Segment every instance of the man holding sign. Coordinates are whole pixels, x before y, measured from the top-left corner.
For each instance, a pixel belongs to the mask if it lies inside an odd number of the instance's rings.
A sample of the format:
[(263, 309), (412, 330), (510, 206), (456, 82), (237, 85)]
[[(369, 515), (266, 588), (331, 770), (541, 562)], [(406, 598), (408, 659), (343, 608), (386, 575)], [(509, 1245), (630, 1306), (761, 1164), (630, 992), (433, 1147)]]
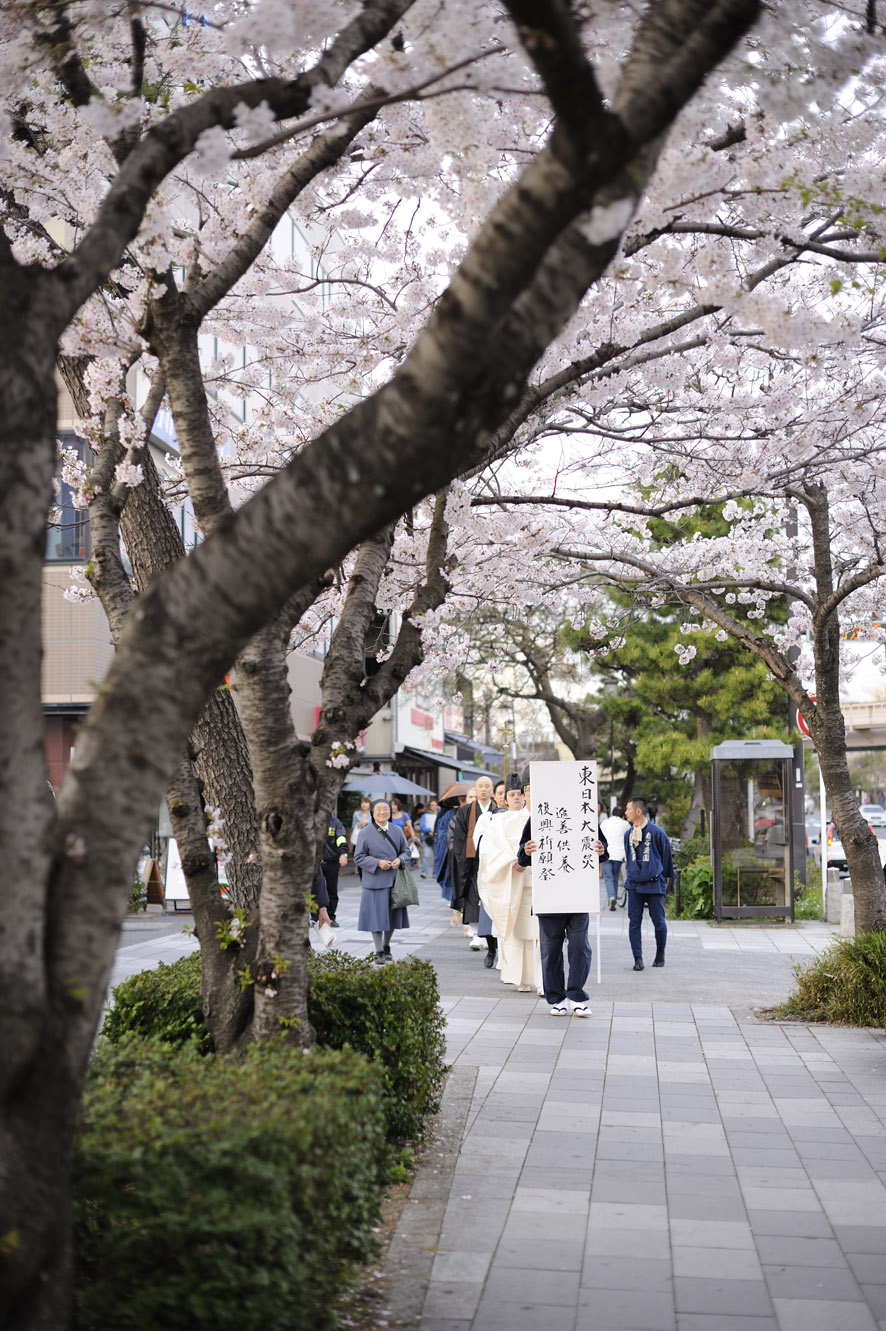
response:
[[(588, 937), (590, 910), (599, 915), (599, 860), (608, 858), (607, 846), (597, 830), (597, 784), (596, 763), (533, 763), (530, 768), (533, 791), (528, 783), (525, 789), (532, 813), (523, 833), (516, 862), (523, 867), (533, 863), (533, 911), (538, 921), (543, 990), (552, 1016), (566, 1016), (571, 1008), (575, 1017), (589, 1017), (588, 996), (584, 986), (590, 971), (592, 952)], [(568, 978), (564, 972), (563, 943), (567, 948)]]

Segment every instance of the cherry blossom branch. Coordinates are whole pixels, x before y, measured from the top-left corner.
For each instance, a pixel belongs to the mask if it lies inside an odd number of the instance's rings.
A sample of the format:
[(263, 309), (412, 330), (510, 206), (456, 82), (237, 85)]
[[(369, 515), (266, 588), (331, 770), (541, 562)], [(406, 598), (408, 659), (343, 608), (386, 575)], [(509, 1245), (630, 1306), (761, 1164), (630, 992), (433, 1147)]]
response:
[[(380, 89), (346, 106), (332, 108), (302, 120), (291, 128), (250, 147), (234, 151), (231, 155), (233, 161), (249, 160), (306, 133), (319, 125), (349, 116), (366, 114), (370, 120), (381, 108), (405, 101), (421, 100), (420, 95), (426, 88), (431, 87), (461, 70), (506, 50), (504, 46), (496, 44), (484, 50), (473, 54), (439, 72), (392, 94)], [(460, 83), (438, 91), (438, 96), (457, 91), (473, 90), (474, 85)]]
[(669, 598), (692, 606), (713, 622), (717, 624), (763, 661), (774, 676), (803, 710), (814, 707), (801, 681), (785, 655), (701, 592), (662, 569), (653, 562), (627, 552), (602, 552), (590, 551), (576, 552), (558, 548), (556, 552), (567, 558), (575, 558), (593, 564), (623, 565), (644, 574), (643, 578), (627, 579), (614, 569), (604, 570), (602, 575), (609, 582), (628, 590), (636, 591), (640, 588), (648, 588), (650, 583), (664, 591)]
[(117, 267), (126, 245), (136, 234), (148, 202), (159, 184), (190, 153), (201, 133), (213, 127), (233, 128), (238, 107), (253, 109), (265, 103), (278, 121), (303, 113), (316, 89), (333, 86), (354, 60), (374, 47), (408, 9), (413, 0), (372, 0), (344, 28), (311, 69), (293, 80), (269, 79), (214, 89), (152, 128), (128, 156), (112, 182), (93, 223), (69, 257), (44, 278), (54, 293), (54, 310), (48, 313), (56, 319), (59, 333), (108, 272)]

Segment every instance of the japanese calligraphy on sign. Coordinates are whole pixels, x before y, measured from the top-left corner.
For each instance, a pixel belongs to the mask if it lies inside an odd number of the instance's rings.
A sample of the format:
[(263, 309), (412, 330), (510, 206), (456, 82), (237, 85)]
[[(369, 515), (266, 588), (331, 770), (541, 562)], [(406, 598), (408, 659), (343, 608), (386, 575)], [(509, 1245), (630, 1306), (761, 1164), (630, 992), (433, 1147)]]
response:
[(593, 846), (598, 838), (598, 797), (597, 764), (592, 761), (534, 762), (530, 767), (532, 836), (538, 847), (532, 856), (533, 876), (533, 909), (535, 914), (588, 912), (600, 913), (599, 858)]

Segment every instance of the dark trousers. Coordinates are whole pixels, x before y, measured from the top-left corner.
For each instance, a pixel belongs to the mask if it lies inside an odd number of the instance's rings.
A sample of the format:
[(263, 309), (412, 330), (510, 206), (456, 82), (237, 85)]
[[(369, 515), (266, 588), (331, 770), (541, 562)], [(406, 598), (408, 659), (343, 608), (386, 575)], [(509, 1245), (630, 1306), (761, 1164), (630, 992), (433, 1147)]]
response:
[(665, 917), (665, 893), (645, 893), (627, 884), (629, 930), (629, 940), (634, 959), (642, 959), (642, 950), (641, 927), (644, 906), (648, 907), (650, 919), (654, 927), (657, 953), (664, 954), (667, 937), (667, 927)]
[[(592, 951), (588, 936), (589, 913), (541, 914), (536, 917), (538, 922), (542, 979), (545, 999), (550, 1005), (561, 1004), (567, 997), (575, 1002), (586, 1002), (589, 996), (584, 987), (591, 968)], [(568, 983), (564, 975), (563, 945), (565, 940), (567, 948), (568, 968)]]
[[(452, 902), (454, 908), (461, 911), (463, 924), (475, 924), (479, 921), (480, 905), (479, 894), (477, 884), (477, 874), (478, 862), (476, 857), (464, 860), (464, 871), (459, 888), (454, 887)], [(458, 882), (457, 876), (451, 874), (453, 884)]]
[(338, 899), (338, 884), (340, 868), (340, 864), (338, 860), (332, 861), (323, 861), (321, 867), (327, 886), (329, 897), (328, 911), (331, 918), (335, 918), (337, 913)]

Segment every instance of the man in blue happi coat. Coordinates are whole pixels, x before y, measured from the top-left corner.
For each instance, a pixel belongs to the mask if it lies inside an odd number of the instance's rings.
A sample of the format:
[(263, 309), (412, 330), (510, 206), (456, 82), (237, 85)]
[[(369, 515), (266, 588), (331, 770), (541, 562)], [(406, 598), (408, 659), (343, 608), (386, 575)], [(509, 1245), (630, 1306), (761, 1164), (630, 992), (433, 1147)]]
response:
[(648, 820), (648, 807), (645, 799), (636, 796), (626, 806), (625, 817), (632, 827), (624, 836), (630, 946), (633, 954), (635, 971), (643, 971), (641, 928), (644, 906), (648, 908), (656, 938), (656, 955), (652, 965), (656, 967), (664, 967), (667, 930), (665, 915), (665, 894), (674, 871), (669, 839), (663, 829)]

